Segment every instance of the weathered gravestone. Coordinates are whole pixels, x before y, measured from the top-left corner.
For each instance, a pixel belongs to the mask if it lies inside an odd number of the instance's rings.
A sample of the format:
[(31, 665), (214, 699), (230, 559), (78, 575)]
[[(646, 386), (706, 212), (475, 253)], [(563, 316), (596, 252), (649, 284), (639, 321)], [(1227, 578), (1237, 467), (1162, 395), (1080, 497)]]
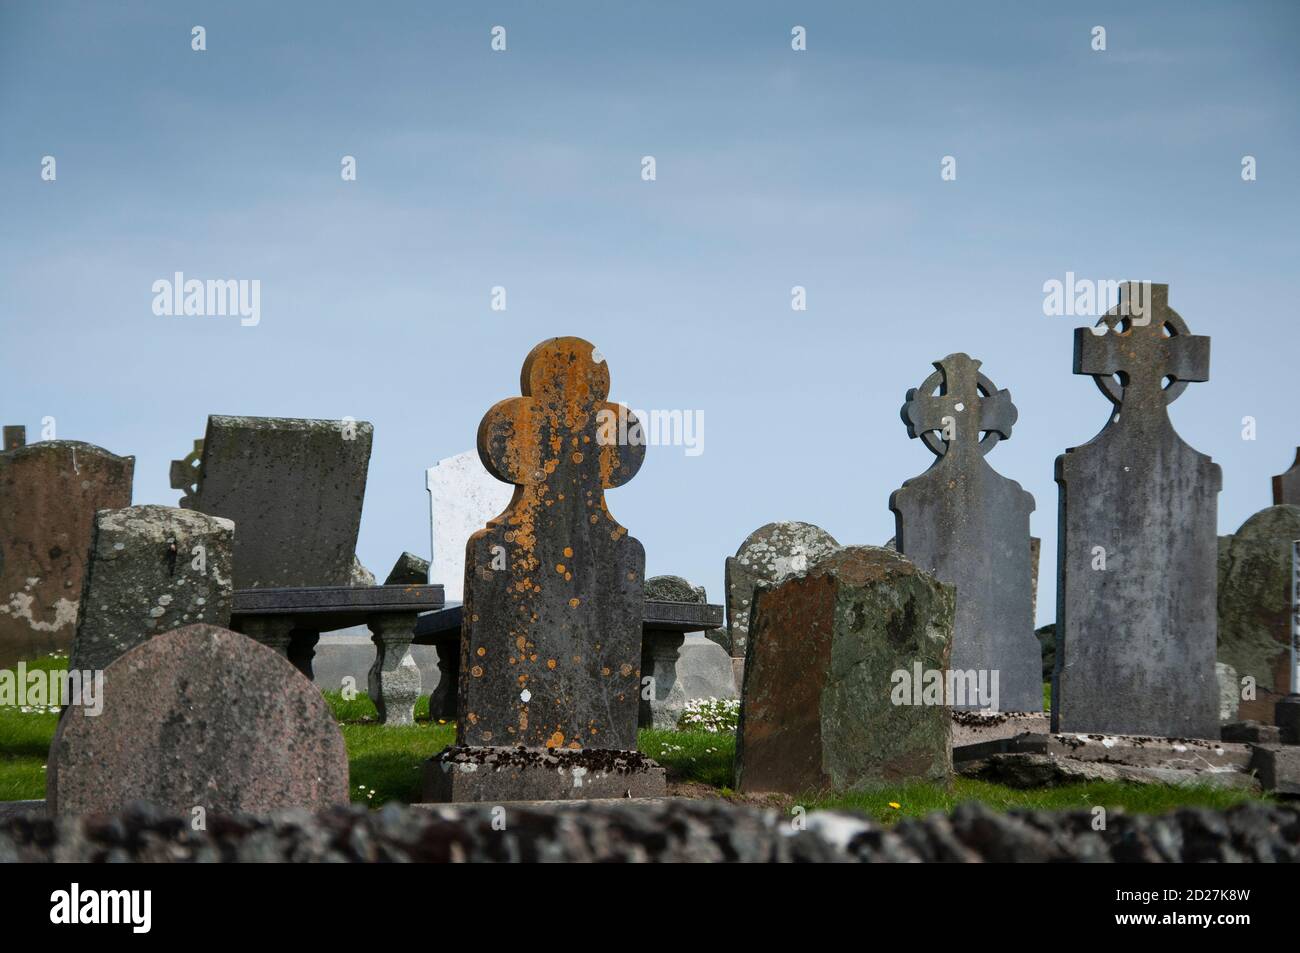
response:
[(896, 518), (897, 550), (957, 592), (951, 663), (953, 670), (983, 672), (998, 688), (994, 694), (1000, 711), (1023, 712), (1042, 711), (1041, 652), (1033, 630), (1033, 553), (1029, 527), (1034, 498), (1016, 482), (998, 474), (984, 458), (1000, 439), (1009, 439), (1018, 413), (1007, 390), (999, 390), (980, 370), (980, 362), (958, 352), (934, 363), (935, 371), (917, 388), (910, 389), (901, 413), (910, 438), (920, 438), (937, 458), (925, 474), (908, 480), (891, 495), (889, 505)]
[(725, 567), (727, 630), (730, 640), (729, 651), (734, 658), (745, 659), (755, 587), (764, 583), (777, 583), (795, 573), (802, 572), (822, 557), (838, 549), (839, 545), (831, 535), (813, 524), (795, 521), (779, 521), (764, 525), (749, 535), (733, 557), (726, 558)]
[(1210, 338), (1190, 334), (1184, 320), (1168, 306), (1168, 285), (1149, 285), (1144, 306), (1138, 306), (1143, 285), (1122, 285), (1120, 303), (1093, 328), (1075, 329), (1074, 373), (1091, 376), (1115, 409), (1102, 431), (1089, 442), (1056, 458), (1056, 479), (1059, 485), (1058, 613), (1052, 730), (1214, 738), (1218, 731), (1218, 689), (1215, 675), (1217, 496), (1221, 486), (1221, 468), (1182, 441), (1170, 422), (1167, 407), (1191, 382), (1209, 379)]
[(894, 551), (872, 546), (849, 546), (825, 556), (806, 571), (759, 590), (752, 621), (736, 750), (736, 787), (743, 792), (782, 792), (797, 795), (828, 789), (845, 791), (907, 781), (947, 782), (952, 772), (951, 714), (943, 684), (949, 663), (954, 612), (954, 591)]
[(153, 505), (142, 505), (96, 513), (95, 529), (75, 637), (68, 664), (72, 670), (102, 670), (122, 654), (159, 634), (193, 622), (228, 626), (232, 608), (231, 567), (236, 527), (229, 521), (194, 511)]
[(1254, 678), (1255, 698), (1241, 699), (1239, 718), (1273, 724), (1275, 703), (1291, 691), (1292, 585), (1292, 544), (1300, 535), (1300, 506), (1282, 503), (1253, 514), (1220, 548), (1220, 580), (1218, 594), (1218, 659), (1236, 669), (1237, 676)]
[(467, 541), (456, 744), (426, 765), (426, 799), (442, 801), (663, 795), (663, 769), (636, 753), (645, 550), (610, 514), (603, 493), (632, 479), (644, 459), (645, 447), (636, 436), (640, 426), (625, 407), (608, 402), (610, 375), (603, 357), (587, 341), (567, 336), (542, 342), (527, 356), (522, 373), (522, 396), (503, 400), (488, 411), (479, 427), (478, 448), (483, 463), (496, 478), (516, 486), (510, 506)]
[[(647, 627), (643, 628), (640, 666), (642, 685), (638, 719), (640, 726), (674, 730), (689, 699), (677, 677), (677, 666), (680, 652), (686, 637), (685, 632)], [(646, 581), (644, 588), (645, 599), (706, 604), (707, 598), (704, 588), (694, 586), (682, 577), (669, 575), (652, 577)]]
[(1300, 448), (1297, 448), (1295, 460), (1287, 471), (1272, 478), (1273, 492), (1273, 501), (1275, 505), (1300, 505)]
[(281, 656), (240, 634), (211, 625), (195, 624), (156, 636), (117, 659), (104, 671), (102, 712), (73, 706), (62, 716), (50, 751), (48, 785), (50, 806), (57, 814), (95, 814), (119, 811), (132, 801), (145, 800), (174, 815), (193, 820), (199, 808), (206, 814), (239, 812), (260, 813), (287, 808), (323, 809), (348, 802), (348, 759), (340, 729), (321, 693)]
[(403, 552), (396, 562), (385, 580), (384, 585), (420, 585), (428, 582), (430, 562), (410, 552)]
[(185, 490), (186, 507), (231, 520), (241, 529), (236, 541), (234, 585), (236, 589), (351, 585), (374, 426), (365, 421), (222, 416), (211, 415), (208, 422), (197, 473), (190, 457), (172, 464), (172, 487)]
[(504, 511), (511, 501), (512, 488), (493, 477), (487, 470), (474, 449), (442, 460), (426, 470), (426, 485), (430, 500), (431, 554), (431, 578), (443, 581), (448, 602), (462, 601), (465, 570), (465, 545), (470, 536)]
[(69, 648), (73, 640), (96, 510), (130, 506), (135, 457), (120, 457), (91, 444), (69, 441), (45, 441), (0, 452), (0, 666)]

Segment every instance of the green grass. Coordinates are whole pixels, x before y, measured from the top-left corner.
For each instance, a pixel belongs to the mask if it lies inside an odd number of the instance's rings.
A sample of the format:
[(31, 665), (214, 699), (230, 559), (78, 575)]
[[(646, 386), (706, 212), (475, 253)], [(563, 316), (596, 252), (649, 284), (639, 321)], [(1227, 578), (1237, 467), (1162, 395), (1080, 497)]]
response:
[[(1259, 795), (1206, 787), (1183, 787), (1102, 782), (1021, 791), (982, 781), (956, 777), (951, 787), (919, 783), (880, 788), (869, 792), (813, 796), (794, 800), (806, 809), (834, 809), (862, 811), (887, 824), (906, 816), (922, 816), (935, 811), (949, 811), (960, 802), (978, 800), (996, 810), (1033, 809), (1090, 809), (1097, 806), (1134, 813), (1162, 813), (1185, 805), (1222, 809)], [(455, 725), (428, 719), (428, 698), (421, 699), (416, 709), (417, 725), (399, 728), (378, 726), (376, 709), (365, 694), (348, 701), (336, 691), (324, 695), (341, 727), (349, 755), (352, 801), (377, 807), (389, 801), (408, 802), (419, 800), (422, 763), (455, 740)], [(44, 798), (47, 751), (57, 723), (57, 715), (0, 707), (0, 801)], [(734, 735), (642, 729), (639, 733), (639, 749), (666, 767), (670, 781), (696, 783), (715, 788), (722, 797), (731, 794), (735, 745)], [(66, 658), (46, 658), (27, 664), (29, 668), (66, 669)], [(1044, 684), (1045, 702), (1050, 702), (1050, 684)]]

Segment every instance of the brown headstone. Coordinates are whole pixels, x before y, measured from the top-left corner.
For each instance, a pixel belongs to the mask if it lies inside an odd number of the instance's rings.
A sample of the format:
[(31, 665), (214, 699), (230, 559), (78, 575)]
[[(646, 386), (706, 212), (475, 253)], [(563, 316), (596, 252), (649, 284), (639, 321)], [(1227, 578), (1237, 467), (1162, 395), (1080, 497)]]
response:
[(209, 814), (237, 812), (261, 813), (284, 808), (322, 809), (348, 801), (348, 758), (341, 732), (321, 692), (281, 656), (241, 634), (201, 623), (159, 635), (123, 655), (103, 671), (103, 710), (96, 716), (88, 706), (69, 707), (60, 721), (49, 755), (48, 796), (52, 810), (59, 814), (96, 814), (118, 811), (134, 800), (148, 801), (168, 812), (190, 818), (197, 807)]
[(71, 647), (97, 510), (126, 507), (131, 503), (134, 457), (120, 457), (91, 444), (68, 441), (43, 441), (0, 453), (0, 666)]

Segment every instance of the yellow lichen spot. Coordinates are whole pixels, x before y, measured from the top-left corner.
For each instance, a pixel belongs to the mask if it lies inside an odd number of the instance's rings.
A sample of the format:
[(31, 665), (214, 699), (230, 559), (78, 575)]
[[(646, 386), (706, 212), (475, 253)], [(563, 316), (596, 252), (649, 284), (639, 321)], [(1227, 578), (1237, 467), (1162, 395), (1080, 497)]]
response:
[(525, 685), (529, 678), (529, 675), (526, 673), (518, 676), (517, 680), (520, 685)]
[(577, 749), (581, 748), (580, 743), (575, 739), (569, 743), (568, 747), (571, 749)]
[(530, 661), (535, 662), (537, 661), (538, 657), (537, 653), (534, 653), (530, 655)]
[(598, 515), (593, 513), (590, 517), (590, 521), (594, 526), (598, 521)]
[(565, 565), (561, 563), (558, 563), (555, 568), (557, 573), (561, 574), (565, 573), (566, 569)]
[(482, 677), (484, 673), (483, 667), (475, 665), (471, 670), (471, 674), (476, 678)]
[(572, 574), (566, 572), (565, 576), (565, 580), (567, 581), (571, 581), (572, 579)]
[(476, 724), (478, 720), (478, 717), (476, 713), (471, 712), (467, 714), (467, 720), (472, 724)]
[(478, 622), (480, 618), (478, 614), (472, 614), (471, 619), (471, 621), (476, 623)]
[(574, 663), (581, 663), (581, 656), (579, 655), (575, 655), (572, 657)]
[(636, 572), (628, 572), (627, 577), (628, 581), (635, 581), (636, 577)]
[(572, 608), (577, 608), (580, 604), (580, 599), (576, 597), (569, 599), (569, 606)]
[(548, 747), (556, 748), (560, 747), (564, 744), (565, 738), (564, 734), (560, 731), (556, 730), (546, 743)]
[(606, 676), (610, 675), (612, 670), (607, 666), (602, 667), (602, 675)]
[(571, 558), (574, 553), (573, 549), (570, 547), (564, 547), (563, 553), (566, 558)]
[(485, 730), (482, 734), (483, 741), (489, 741), (493, 738), (493, 733), (489, 730)]
[(575, 451), (571, 457), (573, 463), (578, 464), (582, 463), (583, 459), (583, 455), (581, 452)]
[(526, 644), (526, 639), (522, 636), (518, 636), (515, 641), (516, 646), (518, 651), (522, 654), (525, 650)]
[(547, 665), (548, 669), (553, 670), (557, 667), (557, 660), (553, 658), (547, 660)]
[(481, 646), (477, 649), (476, 654), (482, 658), (486, 653), (486, 647)]
[(633, 669), (631, 665), (627, 663), (623, 663), (620, 667), (620, 673), (625, 677), (632, 674)]

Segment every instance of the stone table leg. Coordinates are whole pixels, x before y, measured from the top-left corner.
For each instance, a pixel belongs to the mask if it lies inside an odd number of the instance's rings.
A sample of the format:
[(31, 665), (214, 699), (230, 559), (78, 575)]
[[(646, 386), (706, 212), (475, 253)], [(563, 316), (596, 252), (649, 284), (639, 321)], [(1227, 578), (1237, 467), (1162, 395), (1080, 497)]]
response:
[(376, 649), (376, 658), (369, 672), (368, 683), (369, 694), (378, 711), (380, 723), (386, 725), (414, 725), (414, 706), (421, 693), (421, 677), (419, 669), (410, 653), (410, 646), (413, 638), (416, 613), (386, 613), (370, 617), (368, 623)]
[(458, 686), (460, 662), (460, 634), (458, 630), (438, 639), (435, 643), (438, 659), (439, 681), (430, 698), (430, 718), (451, 720), (457, 717)]
[(661, 729), (675, 729), (687, 701), (683, 689), (678, 683), (676, 669), (680, 650), (685, 638), (684, 633), (667, 630), (645, 630), (642, 641), (641, 670), (642, 684), (638, 723), (640, 727), (651, 727)]
[(319, 632), (308, 630), (296, 629), (292, 632), (288, 650), (288, 658), (309, 680), (314, 681), (314, 671), (313, 664), (316, 647), (320, 638)]
[(290, 648), (294, 626), (294, 622), (291, 616), (271, 615), (245, 617), (238, 620), (237, 631), (272, 649), (286, 659), (290, 659)]

